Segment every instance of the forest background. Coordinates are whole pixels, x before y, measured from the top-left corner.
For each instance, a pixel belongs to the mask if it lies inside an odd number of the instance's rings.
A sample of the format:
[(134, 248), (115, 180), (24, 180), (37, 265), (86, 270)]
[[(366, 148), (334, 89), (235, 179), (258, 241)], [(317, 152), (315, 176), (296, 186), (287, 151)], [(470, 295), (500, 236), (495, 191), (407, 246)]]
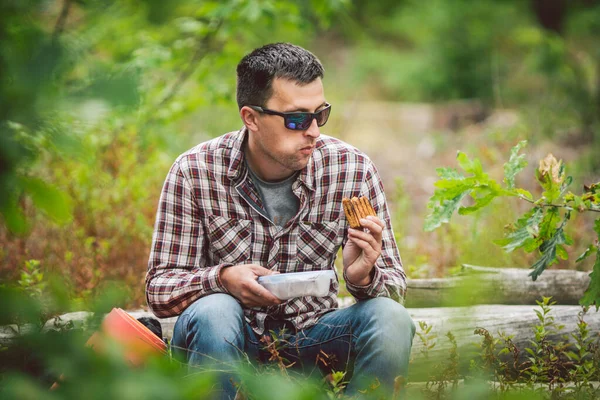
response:
[[(461, 263), (501, 267), (530, 267), (536, 255), (505, 252), (491, 240), (503, 238), (506, 223), (514, 221), (529, 206), (516, 200), (500, 202), (433, 232), (423, 232), (427, 200), (433, 193), (437, 167), (454, 165), (458, 149), (479, 158), (494, 177), (500, 180), (510, 148), (524, 139), (529, 166), (518, 178), (518, 184), (540, 197), (533, 170), (548, 151), (566, 162), (575, 188), (600, 180), (600, 2), (595, 0), (411, 1), (249, 1), (237, 0), (215, 1), (50, 1), (2, 1), (0, 16), (0, 278), (3, 285), (17, 285), (36, 297), (52, 290), (62, 301), (47, 306), (47, 314), (89, 308), (99, 293), (116, 292), (112, 305), (127, 308), (145, 306), (143, 287), (158, 197), (166, 174), (176, 156), (197, 143), (241, 127), (235, 100), (235, 65), (244, 54), (268, 42), (289, 41), (311, 49), (326, 66), (324, 86), (334, 112), (323, 132), (361, 148), (375, 161), (384, 180), (398, 243), (409, 278), (448, 276)], [(592, 260), (574, 263), (594, 236), (592, 216), (583, 215), (566, 228), (575, 242), (566, 249), (575, 256), (556, 264), (553, 268), (591, 270)]]

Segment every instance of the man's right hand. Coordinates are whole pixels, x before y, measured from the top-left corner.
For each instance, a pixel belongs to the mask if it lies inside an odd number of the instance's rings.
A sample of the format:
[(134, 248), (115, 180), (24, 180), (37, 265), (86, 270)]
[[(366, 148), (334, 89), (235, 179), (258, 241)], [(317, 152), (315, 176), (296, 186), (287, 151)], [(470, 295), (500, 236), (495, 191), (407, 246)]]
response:
[(220, 273), (220, 278), (224, 287), (246, 307), (250, 307), (271, 306), (281, 304), (282, 300), (279, 299), (257, 282), (258, 277), (278, 273), (255, 264), (243, 264), (223, 268)]

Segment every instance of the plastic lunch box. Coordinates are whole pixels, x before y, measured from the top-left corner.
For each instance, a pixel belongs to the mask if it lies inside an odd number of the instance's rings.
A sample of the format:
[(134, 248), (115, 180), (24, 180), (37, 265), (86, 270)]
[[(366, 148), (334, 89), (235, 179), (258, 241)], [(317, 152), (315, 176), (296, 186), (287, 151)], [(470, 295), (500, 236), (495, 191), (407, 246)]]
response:
[(336, 278), (334, 270), (324, 270), (320, 271), (313, 271), (289, 273), (278, 274), (274, 275), (262, 276), (258, 278), (258, 283), (274, 294), (279, 299), (284, 300), (304, 296), (315, 296), (320, 297), (325, 296), (329, 293), (329, 289), (332, 282)]

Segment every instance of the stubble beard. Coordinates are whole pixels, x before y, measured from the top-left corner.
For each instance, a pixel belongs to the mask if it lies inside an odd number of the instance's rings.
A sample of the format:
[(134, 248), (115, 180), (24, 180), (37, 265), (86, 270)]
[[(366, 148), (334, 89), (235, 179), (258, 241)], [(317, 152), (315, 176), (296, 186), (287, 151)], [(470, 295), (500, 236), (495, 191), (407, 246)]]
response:
[(278, 154), (268, 148), (264, 140), (258, 140), (256, 143), (258, 148), (260, 149), (263, 156), (276, 163), (288, 170), (295, 172), (301, 170), (306, 167), (307, 164), (310, 157), (304, 157), (299, 151), (300, 149), (296, 150), (295, 154)]
[(305, 159), (299, 158), (298, 156), (289, 154), (281, 154), (279, 155), (269, 151), (263, 147), (263, 153), (269, 158), (283, 167), (291, 171), (295, 172), (303, 169), (307, 165), (308, 161), (308, 157)]

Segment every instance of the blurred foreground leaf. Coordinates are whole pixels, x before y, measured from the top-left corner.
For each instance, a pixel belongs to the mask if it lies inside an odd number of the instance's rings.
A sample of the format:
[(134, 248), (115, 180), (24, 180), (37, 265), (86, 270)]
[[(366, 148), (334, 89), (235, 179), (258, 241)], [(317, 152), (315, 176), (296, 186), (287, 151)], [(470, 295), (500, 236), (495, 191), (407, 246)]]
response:
[(73, 211), (72, 201), (68, 195), (54, 186), (45, 182), (38, 178), (26, 177), (19, 179), (25, 191), (31, 198), (35, 206), (41, 210), (53, 220), (59, 223), (67, 223), (72, 219)]

